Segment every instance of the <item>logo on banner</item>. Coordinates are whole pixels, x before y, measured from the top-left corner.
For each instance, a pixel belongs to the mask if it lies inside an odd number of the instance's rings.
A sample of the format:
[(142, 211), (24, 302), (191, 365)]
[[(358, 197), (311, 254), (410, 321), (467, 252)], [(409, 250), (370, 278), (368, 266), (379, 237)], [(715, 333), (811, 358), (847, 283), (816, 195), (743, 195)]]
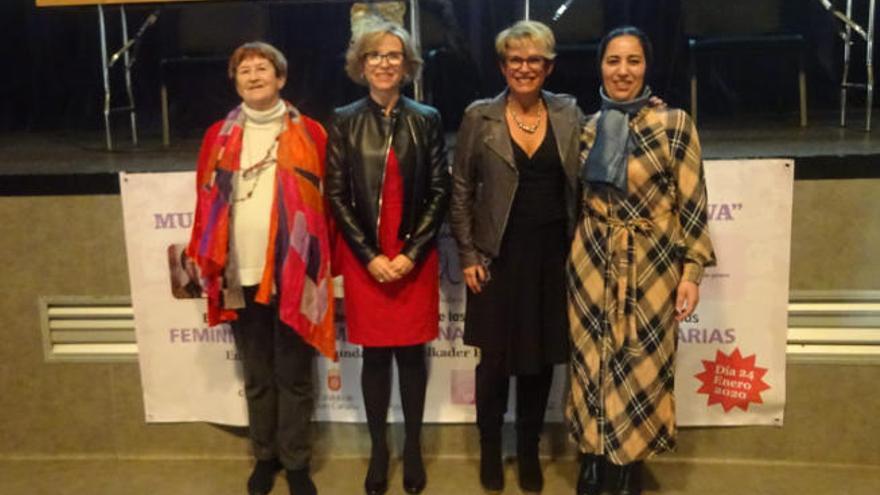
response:
[(726, 413), (735, 407), (747, 411), (751, 403), (762, 404), (761, 393), (771, 387), (762, 380), (768, 369), (755, 366), (756, 358), (754, 354), (743, 358), (738, 347), (729, 356), (717, 349), (715, 361), (702, 360), (704, 371), (694, 376), (703, 383), (696, 393), (708, 394), (707, 407), (720, 403)]
[(342, 380), (339, 368), (333, 368), (328, 371), (327, 382), (327, 386), (330, 391), (337, 392), (341, 389), (342, 385)]

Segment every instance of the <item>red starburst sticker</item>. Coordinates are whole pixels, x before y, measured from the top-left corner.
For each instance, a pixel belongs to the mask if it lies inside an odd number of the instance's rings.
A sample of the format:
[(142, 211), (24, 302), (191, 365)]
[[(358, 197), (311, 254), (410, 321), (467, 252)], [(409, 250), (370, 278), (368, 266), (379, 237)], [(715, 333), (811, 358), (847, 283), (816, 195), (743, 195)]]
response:
[(737, 347), (729, 356), (718, 350), (714, 361), (702, 360), (704, 371), (694, 376), (703, 383), (696, 393), (703, 393), (708, 395), (707, 406), (720, 403), (726, 413), (735, 407), (747, 411), (750, 403), (763, 403), (760, 393), (771, 387), (762, 380), (768, 369), (755, 366), (756, 357), (754, 354), (744, 358)]

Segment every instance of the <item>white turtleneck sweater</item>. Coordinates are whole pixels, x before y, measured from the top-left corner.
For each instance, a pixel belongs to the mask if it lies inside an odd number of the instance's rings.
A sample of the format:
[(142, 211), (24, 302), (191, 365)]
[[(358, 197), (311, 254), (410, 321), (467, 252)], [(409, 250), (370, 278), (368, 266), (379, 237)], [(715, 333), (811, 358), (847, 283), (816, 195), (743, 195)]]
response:
[[(258, 285), (261, 280), (266, 258), (266, 252), (269, 236), (271, 212), (275, 182), (276, 166), (273, 162), (271, 166), (262, 167), (260, 172), (244, 180), (242, 172), (235, 174), (234, 198), (245, 200), (233, 202), (233, 230), (232, 245), (238, 262), (240, 282), (243, 286)], [(244, 171), (264, 158), (268, 150), (272, 149), (271, 157), (276, 158), (277, 148), (275, 140), (281, 131), (287, 106), (280, 99), (275, 106), (265, 111), (256, 110), (243, 105), (243, 111), (246, 116), (240, 160), (240, 170)], [(244, 199), (252, 189), (253, 193), (249, 199)]]

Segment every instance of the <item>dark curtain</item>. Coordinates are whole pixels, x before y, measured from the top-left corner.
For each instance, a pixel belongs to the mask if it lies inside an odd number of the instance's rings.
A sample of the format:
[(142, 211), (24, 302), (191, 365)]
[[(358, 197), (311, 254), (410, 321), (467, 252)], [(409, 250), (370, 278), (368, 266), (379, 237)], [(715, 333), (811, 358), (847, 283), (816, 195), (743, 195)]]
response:
[[(102, 125), (103, 90), (100, 73), (96, 7), (36, 8), (34, 0), (5, 0), (0, 3), (1, 48), (7, 69), (0, 83), (0, 131), (55, 130), (98, 131)], [(424, 15), (434, 16), (443, 34), (426, 68), (431, 103), (443, 110), (447, 126), (453, 130), (467, 101), (475, 97), (493, 95), (503, 87), (494, 50), (494, 34), (523, 16), (521, 0), (422, 0)], [(335, 2), (265, 2), (271, 13), (270, 37), (289, 57), (291, 69), (285, 95), (309, 114), (324, 120), (334, 107), (366, 94), (364, 89), (347, 80), (342, 69), (343, 55), (349, 39), (348, 4)], [(796, 111), (796, 94), (786, 61), (768, 53), (766, 57), (732, 57), (711, 65), (700, 94), (711, 95), (700, 116), (706, 119), (778, 109)], [(643, 28), (653, 40), (656, 61), (649, 80), (653, 88), (672, 105), (683, 106), (687, 103), (687, 50), (680, 23), (679, 0), (607, 0), (605, 18), (607, 28), (629, 23)], [(810, 109), (836, 109), (842, 49), (834, 31), (839, 27), (815, 0), (786, 0), (786, 18), (791, 28), (804, 34), (808, 41), (807, 60)], [(236, 102), (233, 89), (222, 71), (183, 75), (173, 83), (172, 112), (175, 133), (198, 135), (211, 120), (221, 117), (227, 105)], [(159, 59), (171, 49), (168, 32), (156, 27), (148, 32), (136, 55), (135, 84), (139, 125), (144, 133), (159, 133)], [(586, 57), (558, 65), (547, 86), (554, 90), (555, 80), (564, 81), (568, 71), (581, 71), (593, 80), (564, 89), (577, 95), (585, 112), (597, 108), (598, 75), (593, 58)], [(157, 6), (129, 6), (131, 32)], [(107, 8), (110, 35), (119, 40), (117, 9)], [(168, 5), (159, 23), (168, 22), (175, 8), (199, 8), (198, 4)], [(853, 77), (864, 77), (864, 63), (854, 66)], [(867, 9), (867, 0), (857, 0), (856, 9)], [(116, 74), (113, 85), (121, 90), (123, 80)], [(858, 62), (863, 55), (857, 48), (853, 59)], [(113, 97), (118, 101), (124, 95), (121, 91)]]

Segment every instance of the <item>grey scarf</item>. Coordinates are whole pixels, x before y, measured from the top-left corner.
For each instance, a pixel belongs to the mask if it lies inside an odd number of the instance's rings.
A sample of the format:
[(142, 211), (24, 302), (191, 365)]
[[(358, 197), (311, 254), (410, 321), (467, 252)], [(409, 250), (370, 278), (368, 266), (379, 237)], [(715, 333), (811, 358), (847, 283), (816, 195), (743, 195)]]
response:
[(635, 140), (630, 136), (629, 122), (631, 117), (637, 113), (647, 104), (651, 94), (650, 88), (646, 85), (640, 96), (632, 100), (623, 102), (611, 100), (604, 92), (604, 88), (600, 88), (600, 95), (602, 99), (601, 113), (598, 120), (596, 138), (583, 167), (581, 173), (581, 177), (585, 184), (592, 183), (602, 183), (612, 185), (623, 193), (627, 193), (627, 169), (628, 157), (635, 147)]

